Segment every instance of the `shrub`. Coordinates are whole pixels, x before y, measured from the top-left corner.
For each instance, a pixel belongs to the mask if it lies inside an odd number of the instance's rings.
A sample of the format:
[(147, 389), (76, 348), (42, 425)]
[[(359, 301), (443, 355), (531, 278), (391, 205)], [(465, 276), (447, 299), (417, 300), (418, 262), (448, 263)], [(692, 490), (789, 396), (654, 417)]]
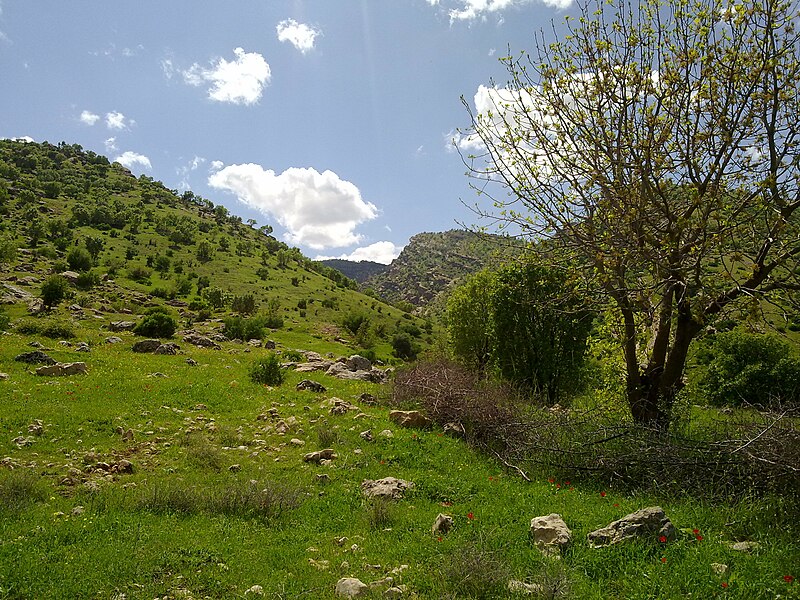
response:
[(0, 331), (7, 331), (10, 325), (10, 318), (5, 312), (2, 306), (0, 306)]
[(256, 297), (252, 294), (235, 295), (232, 300), (231, 307), (233, 311), (243, 314), (252, 314), (255, 312), (257, 305)]
[(133, 331), (135, 334), (147, 337), (168, 338), (172, 337), (177, 329), (177, 322), (175, 318), (169, 314), (161, 307), (155, 307), (155, 309), (151, 309), (136, 326)]
[(369, 316), (365, 313), (352, 311), (344, 316), (342, 323), (343, 327), (354, 336), (358, 334), (359, 330), (365, 325), (369, 326), (370, 320)]
[(271, 353), (265, 357), (257, 360), (250, 365), (249, 376), (254, 383), (273, 386), (279, 385), (284, 381), (285, 374), (278, 355)]
[(420, 349), (418, 345), (414, 343), (413, 338), (407, 333), (398, 333), (393, 336), (392, 341), (393, 355), (398, 358), (405, 360), (415, 360)]
[(139, 283), (143, 283), (148, 281), (152, 273), (150, 269), (142, 265), (136, 265), (129, 268), (128, 271), (128, 278), (134, 281)]
[(225, 336), (231, 339), (239, 339), (243, 340), (260, 339), (264, 336), (265, 320), (263, 317), (251, 317), (249, 318), (237, 316), (223, 318)]
[(63, 340), (75, 338), (76, 336), (75, 330), (73, 324), (69, 321), (58, 319), (54, 319), (43, 322), (38, 329), (40, 334), (51, 339)]
[(775, 403), (800, 404), (800, 359), (790, 355), (791, 348), (789, 343), (773, 335), (752, 334), (734, 330), (716, 334), (698, 354), (698, 362), (706, 366), (697, 383), (697, 388), (711, 404), (718, 406), (739, 406), (745, 404), (765, 407)]
[(79, 247), (74, 247), (66, 254), (66, 260), (70, 268), (75, 271), (87, 271), (93, 267), (93, 260), (91, 254), (84, 247), (78, 246)]
[(48, 277), (42, 285), (41, 290), (41, 297), (45, 306), (49, 308), (58, 304), (69, 297), (71, 293), (67, 279), (60, 275), (56, 274)]
[(1, 469), (0, 474), (0, 511), (15, 513), (20, 511), (27, 506), (36, 502), (44, 501), (48, 498), (47, 490), (42, 480), (34, 471), (27, 469)]
[(76, 286), (78, 289), (86, 291), (99, 284), (100, 282), (100, 277), (97, 273), (90, 271), (84, 271), (79, 274), (76, 282)]

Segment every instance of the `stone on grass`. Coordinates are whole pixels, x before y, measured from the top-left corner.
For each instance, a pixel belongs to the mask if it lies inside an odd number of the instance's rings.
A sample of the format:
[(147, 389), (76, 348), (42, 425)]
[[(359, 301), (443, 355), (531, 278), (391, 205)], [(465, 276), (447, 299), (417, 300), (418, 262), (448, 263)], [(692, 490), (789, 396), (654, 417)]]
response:
[(372, 369), (372, 364), (370, 360), (362, 356), (358, 355), (353, 355), (347, 359), (346, 366), (352, 371), (368, 371)]
[(0, 380), (7, 380), (11, 377), (6, 373), (0, 372)]
[(760, 549), (760, 545), (758, 542), (750, 541), (741, 541), (739, 542), (730, 543), (729, 546), (732, 550), (747, 553), (751, 553), (756, 550)]
[(394, 410), (389, 413), (389, 419), (399, 426), (409, 428), (426, 428), (431, 425), (431, 421), (419, 411), (406, 411)]
[(567, 547), (571, 540), (572, 532), (567, 526), (560, 514), (553, 513), (548, 515), (536, 517), (531, 520), (530, 532), (533, 537), (535, 546), (546, 555), (557, 555)]
[(464, 427), (461, 423), (455, 422), (449, 422), (444, 425), (443, 430), (445, 434), (451, 435), (455, 437), (464, 437), (466, 433)]
[(187, 343), (202, 347), (206, 347), (216, 349), (222, 349), (215, 341), (208, 337), (193, 333), (190, 333), (183, 336), (183, 341)]
[(719, 563), (711, 563), (710, 568), (716, 575), (721, 576), (726, 574), (728, 570), (728, 565)]
[(451, 516), (440, 513), (437, 516), (432, 526), (431, 530), (433, 535), (446, 534), (452, 529), (454, 522)]
[(374, 439), (374, 437), (371, 430), (368, 430), (360, 432), (359, 437), (364, 440), (368, 442), (372, 442)]
[(68, 376), (78, 374), (85, 374), (89, 371), (85, 362), (75, 362), (73, 363), (57, 363), (53, 365), (43, 366), (36, 369), (36, 375), (41, 376)]
[(361, 484), (362, 493), (368, 498), (402, 499), (405, 491), (414, 487), (415, 483), (392, 477), (388, 477), (377, 480), (364, 480)]
[(127, 331), (135, 329), (136, 323), (133, 321), (114, 321), (109, 324), (109, 329), (113, 332)]
[(13, 359), (18, 362), (23, 362), (29, 364), (39, 364), (54, 365), (57, 361), (50, 357), (44, 352), (40, 350), (35, 350), (35, 351), (19, 354)]
[(545, 592), (544, 588), (539, 584), (531, 583), (527, 583), (517, 580), (510, 580), (507, 585), (508, 592), (512, 594), (525, 595), (543, 595)]
[(323, 450), (317, 451), (305, 454), (303, 458), (303, 462), (310, 462), (318, 464), (321, 464), (323, 460), (329, 461), (338, 458), (333, 449), (325, 449)]
[(673, 524), (666, 516), (662, 508), (657, 506), (653, 506), (639, 510), (611, 523), (607, 526), (592, 532), (587, 535), (590, 547), (596, 548), (614, 544), (637, 537), (651, 537), (659, 540), (663, 537), (667, 542), (676, 539), (676, 530)]
[(76, 352), (89, 352), (92, 350), (91, 349), (88, 343), (84, 342), (80, 342), (75, 349)]
[(138, 353), (151, 353), (155, 351), (161, 345), (161, 341), (157, 339), (138, 340), (132, 347), (132, 351)]
[(254, 585), (245, 591), (245, 595), (250, 594), (258, 595), (260, 596), (264, 594), (263, 587), (259, 585)]
[(392, 431), (388, 429), (386, 429), (381, 431), (378, 435), (381, 437), (387, 438), (393, 438), (394, 436)]
[(161, 344), (154, 350), (154, 354), (161, 355), (176, 355), (180, 348), (179, 344), (171, 343), (164, 343), (166, 344)]
[(366, 595), (369, 591), (369, 587), (357, 578), (342, 578), (336, 583), (335, 592), (337, 596), (345, 598), (353, 598)]
[(105, 338), (105, 343), (110, 344), (114, 344), (121, 343), (123, 342), (122, 338), (121, 338), (117, 336), (110, 336)]
[(43, 422), (39, 419), (35, 419), (32, 423), (29, 424), (27, 429), (29, 433), (37, 436), (41, 436), (44, 432)]
[(317, 393), (323, 393), (328, 390), (320, 383), (310, 380), (305, 379), (300, 382), (296, 385), (296, 391), (309, 391)]

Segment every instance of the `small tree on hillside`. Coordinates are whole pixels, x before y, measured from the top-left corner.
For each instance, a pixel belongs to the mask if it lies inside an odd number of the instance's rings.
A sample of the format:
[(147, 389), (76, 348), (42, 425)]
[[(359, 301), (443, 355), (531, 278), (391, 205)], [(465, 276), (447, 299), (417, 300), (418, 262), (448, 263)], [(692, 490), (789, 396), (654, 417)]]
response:
[(67, 279), (57, 273), (47, 278), (41, 286), (41, 298), (46, 308), (51, 308), (59, 304), (70, 296), (71, 292)]
[(474, 112), (465, 102), (473, 127), (458, 141), (462, 150), (475, 153), (465, 158), (481, 194), (489, 194), (489, 184), (501, 183), (508, 195), (493, 198), (494, 209), (476, 207), (477, 212), (517, 227), (532, 237), (551, 240), (550, 261), (571, 256), (599, 299), (605, 298), (619, 315), (622, 326), (619, 337), (626, 363), (626, 394), (635, 422), (666, 429), (683, 375), (690, 344), (710, 321), (742, 302), (758, 302), (782, 289), (799, 288), (797, 262), (800, 253), (800, 44), (796, 0), (758, 0), (741, 4), (711, 0), (645, 0), (633, 5), (615, 0), (586, 0), (578, 23), (568, 22), (569, 34), (552, 41), (538, 37), (534, 54), (504, 58), (511, 79), (506, 87), (479, 88)]

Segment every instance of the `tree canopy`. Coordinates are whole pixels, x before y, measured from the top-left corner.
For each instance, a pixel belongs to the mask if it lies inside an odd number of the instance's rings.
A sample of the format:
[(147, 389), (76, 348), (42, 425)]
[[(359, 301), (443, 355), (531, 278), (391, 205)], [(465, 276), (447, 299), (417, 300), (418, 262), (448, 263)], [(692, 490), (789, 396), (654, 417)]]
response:
[[(504, 57), (510, 78), (506, 86), (480, 87), (472, 109), (465, 101), (473, 125), (456, 140), (480, 194), (492, 199), (492, 206), (476, 205), (477, 212), (538, 239), (547, 239), (548, 256), (553, 262), (566, 258), (578, 262), (581, 274), (614, 309), (621, 321), (620, 339), (626, 362), (628, 403), (636, 422), (666, 427), (683, 374), (690, 342), (715, 318), (745, 302), (759, 302), (783, 290), (798, 289), (796, 268), (800, 247), (800, 168), (800, 45), (797, 32), (798, 9), (792, 0), (760, 0), (739, 4), (709, 0), (643, 0), (637, 6), (614, 0), (584, 3), (579, 20), (567, 20), (567, 34), (550, 40), (543, 32), (535, 39), (535, 52)], [(493, 184), (500, 184), (506, 193), (493, 194)]]

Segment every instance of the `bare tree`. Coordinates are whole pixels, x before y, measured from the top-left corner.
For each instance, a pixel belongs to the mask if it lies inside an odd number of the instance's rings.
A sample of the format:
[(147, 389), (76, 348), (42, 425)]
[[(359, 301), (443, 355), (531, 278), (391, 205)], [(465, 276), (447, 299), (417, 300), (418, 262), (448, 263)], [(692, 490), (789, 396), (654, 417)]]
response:
[[(475, 210), (502, 226), (514, 226), (533, 238), (549, 240), (550, 258), (577, 257), (587, 282), (608, 301), (621, 322), (620, 337), (626, 364), (628, 404), (635, 422), (665, 428), (683, 375), (690, 343), (714, 318), (745, 303), (762, 303), (788, 289), (797, 289), (797, 259), (800, 252), (800, 42), (795, 28), (799, 14), (794, 0), (757, 0), (739, 4), (725, 0), (644, 0), (637, 6), (620, 1), (592, 0), (582, 6), (580, 20), (567, 20), (566, 35), (537, 35), (534, 53), (504, 57), (510, 78), (506, 86), (479, 87), (474, 109), (464, 102), (473, 124), (456, 139), (479, 195), (491, 198), (490, 208), (480, 201)], [(495, 194), (492, 185), (498, 184), (505, 193)]]

